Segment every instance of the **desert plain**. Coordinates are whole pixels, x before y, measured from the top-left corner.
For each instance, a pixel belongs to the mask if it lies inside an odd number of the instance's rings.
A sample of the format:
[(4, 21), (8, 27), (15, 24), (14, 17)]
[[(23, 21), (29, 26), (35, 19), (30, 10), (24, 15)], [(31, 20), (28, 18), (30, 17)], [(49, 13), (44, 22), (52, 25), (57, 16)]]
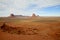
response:
[(2, 17), (4, 18), (0, 17), (0, 40), (60, 40), (60, 17), (38, 17), (30, 18), (32, 17), (22, 18), (8, 17)]

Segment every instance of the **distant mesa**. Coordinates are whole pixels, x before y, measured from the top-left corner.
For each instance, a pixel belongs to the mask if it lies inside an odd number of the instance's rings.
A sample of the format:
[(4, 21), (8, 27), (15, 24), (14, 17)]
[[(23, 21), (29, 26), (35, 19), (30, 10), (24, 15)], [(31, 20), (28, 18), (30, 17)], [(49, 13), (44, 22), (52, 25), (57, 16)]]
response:
[(39, 15), (36, 15), (34, 12), (32, 15), (33, 19), (35, 17), (39, 17)]
[(20, 17), (24, 15), (18, 15), (10, 14), (10, 17)]
[(15, 15), (14, 14), (10, 14), (10, 17), (14, 17)]
[(34, 14), (33, 12), (32, 17), (36, 17), (35, 12)]
[[(14, 15), (13, 13), (9, 15), (11, 16), (9, 17), (30, 17), (28, 16), (18, 15)], [(31, 17), (38, 17), (40, 15), (36, 15), (34, 12)]]
[(37, 15), (38, 17), (40, 16), (38, 15)]

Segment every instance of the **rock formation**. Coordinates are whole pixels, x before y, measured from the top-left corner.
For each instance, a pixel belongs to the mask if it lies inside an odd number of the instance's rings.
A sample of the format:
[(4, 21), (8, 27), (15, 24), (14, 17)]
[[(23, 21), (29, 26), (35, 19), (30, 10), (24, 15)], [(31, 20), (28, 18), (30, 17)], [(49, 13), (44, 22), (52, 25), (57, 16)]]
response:
[(14, 17), (14, 14), (10, 14), (10, 17)]
[(36, 17), (35, 12), (34, 14), (33, 12), (32, 17)]

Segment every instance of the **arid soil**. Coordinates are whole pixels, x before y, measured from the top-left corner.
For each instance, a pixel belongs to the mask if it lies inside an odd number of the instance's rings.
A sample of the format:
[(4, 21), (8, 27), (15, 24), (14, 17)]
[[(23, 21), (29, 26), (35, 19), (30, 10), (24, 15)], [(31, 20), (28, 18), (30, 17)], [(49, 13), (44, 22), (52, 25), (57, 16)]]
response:
[(18, 19), (13, 19), (15, 20), (8, 19), (10, 20), (6, 19), (8, 20), (5, 19), (5, 21), (3, 20), (0, 21), (0, 40), (60, 40), (60, 21), (58, 19), (56, 22), (55, 18), (53, 22), (53, 20), (42, 20), (30, 19), (32, 20), (28, 19), (30, 20), (22, 19), (24, 20)]

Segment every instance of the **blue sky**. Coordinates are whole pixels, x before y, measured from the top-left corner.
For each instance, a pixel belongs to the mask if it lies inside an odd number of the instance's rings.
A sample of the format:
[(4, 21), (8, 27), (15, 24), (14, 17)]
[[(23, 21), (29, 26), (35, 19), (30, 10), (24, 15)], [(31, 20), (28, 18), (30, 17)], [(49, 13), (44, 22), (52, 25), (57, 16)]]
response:
[(1, 17), (8, 16), (12, 13), (16, 15), (26, 15), (24, 16), (28, 15), (29, 16), (33, 14), (31, 13), (35, 13), (36, 15), (45, 16), (60, 16), (60, 0), (0, 0), (0, 17), (3, 16)]

